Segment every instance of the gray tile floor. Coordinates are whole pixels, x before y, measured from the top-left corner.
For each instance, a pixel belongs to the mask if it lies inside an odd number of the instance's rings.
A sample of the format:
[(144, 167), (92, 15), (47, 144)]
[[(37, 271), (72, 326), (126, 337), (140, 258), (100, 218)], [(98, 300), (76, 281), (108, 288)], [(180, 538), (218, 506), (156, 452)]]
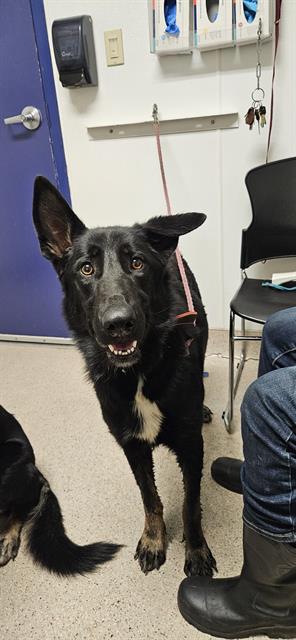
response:
[[(75, 347), (0, 343), (1, 403), (19, 419), (34, 446), (38, 465), (50, 482), (61, 503), (68, 533), (79, 544), (99, 539), (116, 541), (126, 545), (114, 561), (90, 576), (71, 579), (59, 579), (35, 567), (23, 547), (15, 562), (1, 569), (0, 588), (1, 639), (9, 640), (88, 640), (95, 639), (146, 640), (159, 639), (198, 640), (206, 637), (185, 623), (179, 614), (176, 604), (177, 587), (183, 576), (183, 555), (181, 510), (182, 500), (182, 486), (180, 473), (173, 456), (161, 447), (155, 454), (157, 484), (165, 507), (165, 515), (170, 541), (166, 564), (158, 571), (144, 577), (133, 557), (137, 541), (142, 531), (143, 517), (140, 498), (134, 480), (122, 453), (104, 425), (93, 389), (86, 380), (82, 360)], [(251, 359), (247, 362), (239, 390), (235, 416), (237, 427), (236, 433), (230, 437), (225, 431), (221, 417), (227, 395), (227, 334), (222, 331), (212, 331), (210, 337), (206, 366), (209, 376), (205, 381), (207, 403), (215, 414), (212, 424), (204, 426), (205, 448), (205, 468), (202, 488), (205, 532), (218, 564), (220, 576), (235, 574), (240, 571), (242, 554), (241, 539), (241, 497), (227, 492), (214, 484), (209, 475), (210, 462), (219, 455), (241, 456), (239, 405), (244, 390), (250, 381), (256, 377), (258, 344), (250, 348)]]

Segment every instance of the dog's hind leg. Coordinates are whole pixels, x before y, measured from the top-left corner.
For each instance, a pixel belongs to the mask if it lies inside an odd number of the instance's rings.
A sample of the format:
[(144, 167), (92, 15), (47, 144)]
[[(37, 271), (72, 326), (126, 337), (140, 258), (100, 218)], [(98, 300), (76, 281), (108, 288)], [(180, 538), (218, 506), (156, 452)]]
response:
[(202, 473), (203, 455), (203, 442), (201, 434), (197, 433), (195, 429), (189, 437), (186, 433), (186, 438), (174, 443), (174, 449), (183, 474), (184, 490), (185, 492), (183, 510), (184, 534), (186, 549), (184, 571), (187, 576), (200, 575), (212, 575), (214, 570), (216, 570), (216, 563), (208, 546), (203, 533), (201, 521), (200, 486)]
[(19, 549), (20, 543), (21, 530), (23, 525), (24, 524), (17, 520), (10, 520), (9, 524), (4, 530), (0, 530), (0, 567), (5, 566), (10, 560), (14, 560), (17, 555)]
[(154, 569), (159, 569), (166, 559), (166, 533), (165, 524), (163, 518), (163, 507), (157, 491), (154, 477), (152, 453), (151, 447), (145, 443), (134, 441), (124, 446), (124, 451), (141, 492), (145, 514), (145, 524), (143, 533), (137, 546), (135, 558), (139, 563), (142, 571), (146, 574)]

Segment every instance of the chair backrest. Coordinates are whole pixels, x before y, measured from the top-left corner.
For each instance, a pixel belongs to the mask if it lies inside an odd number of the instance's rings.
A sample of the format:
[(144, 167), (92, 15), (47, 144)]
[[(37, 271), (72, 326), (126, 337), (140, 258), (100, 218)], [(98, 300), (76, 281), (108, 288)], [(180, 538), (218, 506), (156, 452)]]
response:
[(257, 262), (273, 258), (296, 256), (296, 158), (293, 157), (263, 165), (249, 171), (245, 180), (251, 203), (253, 217), (250, 226), (242, 231), (241, 262), (241, 268), (244, 269)]

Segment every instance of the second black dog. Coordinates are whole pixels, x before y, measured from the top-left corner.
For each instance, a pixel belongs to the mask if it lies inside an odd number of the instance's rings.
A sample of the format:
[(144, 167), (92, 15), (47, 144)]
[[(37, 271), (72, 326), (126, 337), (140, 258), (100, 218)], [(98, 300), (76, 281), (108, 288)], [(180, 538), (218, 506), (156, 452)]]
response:
[(45, 178), (38, 177), (35, 184), (33, 217), (43, 255), (51, 261), (60, 278), (64, 293), (64, 309), (67, 320), (86, 362), (88, 371), (100, 402), (104, 418), (112, 434), (123, 449), (142, 494), (145, 514), (145, 528), (137, 546), (136, 557), (145, 573), (161, 566), (165, 562), (166, 548), (166, 530), (163, 518), (163, 507), (156, 488), (153, 470), (152, 451), (155, 446), (164, 444), (175, 453), (183, 474), (185, 494), (183, 514), (186, 549), (185, 560), (186, 575), (212, 575), (215, 562), (204, 537), (201, 524), (200, 489), (203, 461), (202, 425), (203, 421), (203, 369), (208, 330), (206, 317), (196, 280), (186, 264), (186, 270), (195, 307), (198, 314), (194, 339), (189, 349), (175, 317), (186, 310), (186, 301), (174, 253), (180, 236), (197, 228), (204, 222), (206, 215), (195, 213), (153, 218), (144, 224), (137, 224), (132, 227), (116, 227), (87, 229), (56, 190)]
[(0, 406), (0, 567), (15, 559), (19, 548), (22, 530), (24, 530), (28, 549), (36, 563), (55, 573), (65, 576), (92, 571), (99, 565), (111, 559), (120, 547), (109, 543), (96, 543), (80, 546), (72, 542), (66, 535), (59, 503), (46, 480), (35, 465), (35, 456), (31, 445), (21, 426), (15, 417)]

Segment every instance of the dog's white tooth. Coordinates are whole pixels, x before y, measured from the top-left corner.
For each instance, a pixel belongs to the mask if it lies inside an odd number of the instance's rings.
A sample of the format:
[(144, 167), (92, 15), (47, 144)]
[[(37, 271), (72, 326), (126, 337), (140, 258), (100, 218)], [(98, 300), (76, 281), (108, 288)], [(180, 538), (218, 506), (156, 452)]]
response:
[(136, 348), (137, 344), (137, 340), (136, 340), (134, 341), (133, 341), (132, 345), (134, 349)]
[(117, 351), (112, 344), (108, 345), (108, 347), (113, 354), (117, 356), (125, 356), (129, 355), (135, 351), (135, 346), (137, 343), (137, 341), (134, 341), (132, 345), (129, 349), (125, 350), (119, 350)]

